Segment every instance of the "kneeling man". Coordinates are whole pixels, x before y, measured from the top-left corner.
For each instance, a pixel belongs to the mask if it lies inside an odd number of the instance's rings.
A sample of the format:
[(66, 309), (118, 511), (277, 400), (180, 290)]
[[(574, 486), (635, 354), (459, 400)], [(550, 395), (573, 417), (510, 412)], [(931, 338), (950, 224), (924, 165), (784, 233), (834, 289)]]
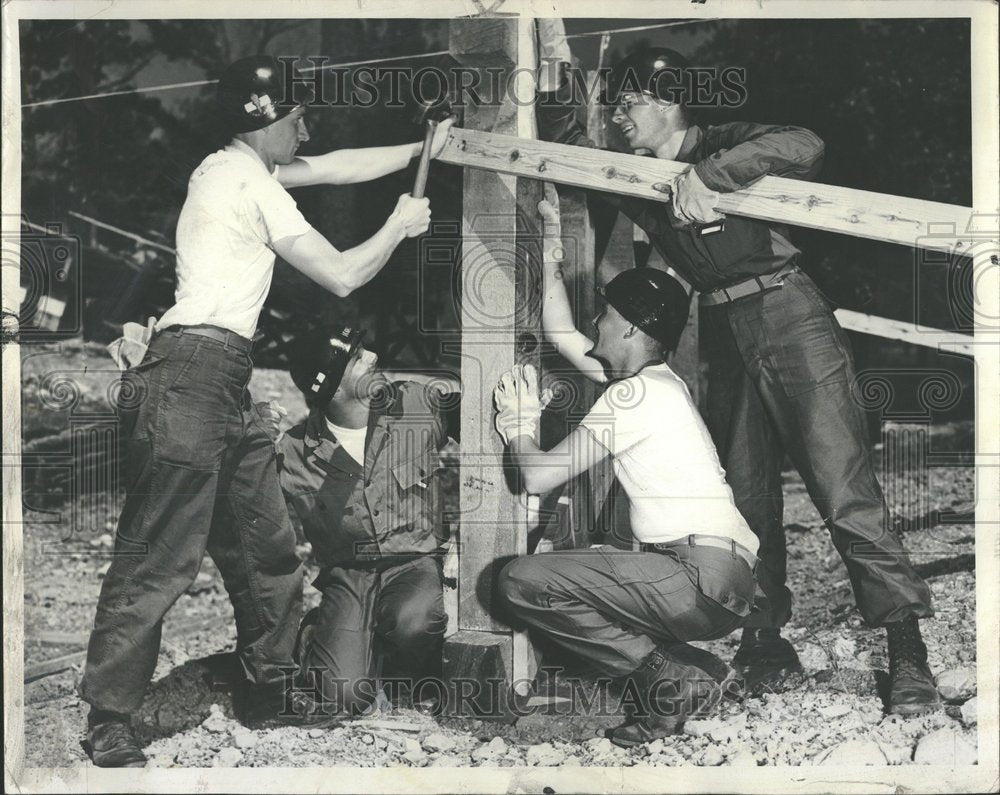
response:
[(376, 699), (379, 656), (384, 656), (400, 677), (417, 680), (437, 672), (447, 619), (443, 604), (441, 559), (442, 529), (436, 472), (440, 469), (439, 452), (447, 439), (434, 391), (410, 380), (391, 384), (376, 367), (377, 356), (362, 346), (362, 331), (339, 327), (308, 340), (291, 369), (292, 379), (306, 395), (311, 411), (307, 419), (289, 430), (278, 442), (281, 488), (296, 510), (322, 572), (313, 585), (322, 591), (321, 604), (304, 619), (297, 647), (300, 670), (306, 686), (319, 686), (327, 709), (348, 718), (362, 714)]
[[(641, 707), (633, 721), (611, 731), (609, 738), (626, 748), (681, 731), (686, 718), (707, 715), (735, 683), (733, 671), (717, 657), (686, 642), (720, 638), (741, 625), (753, 602), (757, 539), (737, 510), (713, 444), (682, 380), (664, 362), (665, 351), (674, 350), (687, 317), (688, 296), (679, 282), (663, 271), (641, 267), (620, 273), (601, 291), (608, 304), (595, 321), (595, 343), (568, 325), (556, 342), (553, 325), (554, 309), (565, 308), (565, 292), (547, 262), (544, 325), (548, 335), (586, 374), (600, 378), (592, 365), (598, 360), (610, 385), (578, 427), (550, 451), (541, 451), (533, 436), (546, 397), (539, 398), (536, 372), (530, 365), (507, 372), (496, 386), (497, 428), (504, 437), (529, 493), (547, 493), (609, 456), (629, 501), (632, 532), (641, 545), (638, 552), (605, 546), (524, 556), (507, 565), (500, 575), (500, 588), (515, 615), (556, 643), (576, 653), (610, 676), (630, 677)], [(580, 352), (591, 358), (589, 368)]]

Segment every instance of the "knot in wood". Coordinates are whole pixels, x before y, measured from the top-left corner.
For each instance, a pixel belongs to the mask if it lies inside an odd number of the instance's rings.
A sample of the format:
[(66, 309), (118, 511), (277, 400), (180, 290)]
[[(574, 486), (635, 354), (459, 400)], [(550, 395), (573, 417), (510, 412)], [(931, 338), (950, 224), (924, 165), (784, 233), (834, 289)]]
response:
[(509, 161), (514, 162), (518, 160), (520, 156), (519, 150), (512, 150), (509, 155)]
[(618, 174), (615, 168), (611, 166), (608, 166), (602, 169), (604, 174), (608, 179), (612, 179)]

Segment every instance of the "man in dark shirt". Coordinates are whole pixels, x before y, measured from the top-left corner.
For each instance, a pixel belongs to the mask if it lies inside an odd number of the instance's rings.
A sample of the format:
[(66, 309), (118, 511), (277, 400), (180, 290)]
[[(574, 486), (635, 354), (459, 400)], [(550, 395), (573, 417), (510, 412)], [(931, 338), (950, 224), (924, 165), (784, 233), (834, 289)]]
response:
[[(887, 627), (891, 677), (890, 712), (917, 713), (940, 706), (917, 621), (932, 614), (929, 589), (914, 571), (899, 538), (884, 525), (884, 499), (870, 462), (863, 415), (850, 394), (854, 371), (848, 341), (821, 293), (798, 265), (799, 254), (784, 225), (735, 216), (723, 218), (714, 209), (718, 194), (746, 187), (767, 174), (807, 180), (817, 176), (825, 145), (816, 135), (802, 128), (739, 122), (701, 128), (684, 105), (687, 61), (671, 49), (644, 49), (628, 57), (612, 71), (609, 96), (618, 98), (613, 118), (632, 150), (648, 150), (657, 157), (694, 164), (673, 183), (669, 204), (595, 193), (617, 207), (648, 233), (653, 246), (701, 295), (702, 314), (709, 331), (708, 424), (739, 508), (760, 540), (758, 578), (764, 597), (747, 623), (734, 664), (751, 682), (779, 678), (801, 668), (796, 653), (779, 632), (791, 615), (791, 594), (787, 587), (781, 472), (784, 453), (790, 454), (846, 565), (860, 611), (868, 624)], [(550, 20), (541, 27), (544, 64), (539, 74), (538, 127), (542, 139), (593, 147), (576, 122), (574, 109), (560, 97), (559, 62), (570, 58)]]
[(303, 341), (291, 377), (307, 396), (311, 414), (277, 440), (281, 488), (296, 510), (322, 572), (313, 585), (323, 592), (320, 605), (304, 619), (296, 653), (305, 684), (320, 686), (324, 702), (347, 718), (365, 711), (376, 699), (379, 654), (383, 654), (399, 678), (416, 680), (436, 673), (447, 620), (443, 604), (441, 558), (442, 530), (437, 472), (441, 469), (439, 451), (447, 439), (435, 391), (411, 380), (390, 384), (376, 366), (376, 355), (362, 347), (359, 331), (338, 327)]

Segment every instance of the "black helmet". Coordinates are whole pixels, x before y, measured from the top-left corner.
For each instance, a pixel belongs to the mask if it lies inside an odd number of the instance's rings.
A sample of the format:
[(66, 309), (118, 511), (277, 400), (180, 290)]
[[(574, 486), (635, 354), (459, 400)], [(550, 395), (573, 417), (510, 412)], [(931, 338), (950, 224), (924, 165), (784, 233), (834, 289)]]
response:
[(262, 129), (286, 116), (296, 107), (307, 103), (313, 99), (312, 87), (291, 66), (266, 55), (256, 55), (241, 59), (231, 64), (220, 78), (217, 89), (217, 103), (220, 114), (228, 132), (232, 134)]
[(350, 361), (360, 346), (365, 335), (365, 330), (335, 324), (331, 328), (316, 329), (303, 336), (296, 344), (295, 351), (290, 357), (289, 373), (297, 388), (305, 395), (307, 404), (311, 407), (317, 406), (322, 408), (327, 405), (339, 386)]
[(611, 69), (608, 80), (608, 97), (615, 102), (623, 91), (647, 92), (663, 100), (674, 102), (684, 105), (686, 100), (685, 73), (689, 66), (687, 58), (672, 49), (647, 47), (636, 51), (628, 55)]
[(597, 288), (597, 292), (623, 317), (650, 337), (658, 341), (666, 351), (674, 351), (687, 322), (689, 303), (689, 295), (679, 281), (664, 271), (654, 268), (643, 267), (627, 269), (616, 276), (605, 286)]

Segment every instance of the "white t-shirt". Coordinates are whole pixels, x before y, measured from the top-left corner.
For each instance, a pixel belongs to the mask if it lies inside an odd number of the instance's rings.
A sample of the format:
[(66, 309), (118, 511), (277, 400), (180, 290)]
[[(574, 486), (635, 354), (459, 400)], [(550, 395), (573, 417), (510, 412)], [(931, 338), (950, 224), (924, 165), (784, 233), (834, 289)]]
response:
[(611, 384), (581, 423), (613, 455), (613, 468), (629, 499), (632, 532), (642, 543), (663, 543), (694, 534), (706, 534), (730, 538), (755, 553), (758, 547), (758, 540), (737, 509), (714, 445), (683, 381), (665, 364), (646, 367), (635, 375)]
[(329, 430), (347, 453), (359, 464), (364, 466), (364, 456), (367, 433), (367, 425), (359, 428), (349, 428), (337, 425), (327, 419), (326, 423)]
[(194, 171), (189, 181), (187, 196), (177, 225), (177, 286), (174, 305), (157, 321), (158, 330), (175, 325), (208, 324), (228, 329), (246, 338), (253, 337), (261, 309), (270, 287), (275, 259), (273, 243), (281, 238), (305, 234), (312, 228), (298, 209), (294, 200), (267, 169), (253, 149), (240, 141), (234, 141), (225, 148), (208, 156)]

